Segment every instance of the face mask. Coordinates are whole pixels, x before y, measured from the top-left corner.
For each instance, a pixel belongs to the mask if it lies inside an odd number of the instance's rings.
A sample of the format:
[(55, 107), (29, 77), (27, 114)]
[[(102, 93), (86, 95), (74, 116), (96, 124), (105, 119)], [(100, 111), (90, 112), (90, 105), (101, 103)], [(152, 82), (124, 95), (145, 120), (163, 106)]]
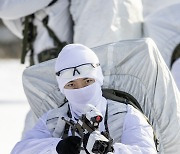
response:
[(64, 93), (66, 97), (69, 102), (70, 107), (73, 112), (79, 116), (84, 112), (84, 107), (85, 109), (86, 104), (91, 104), (95, 106), (96, 107), (100, 102), (101, 104), (102, 93), (100, 84), (97, 82), (96, 82), (92, 84), (83, 88), (77, 89), (64, 89)]

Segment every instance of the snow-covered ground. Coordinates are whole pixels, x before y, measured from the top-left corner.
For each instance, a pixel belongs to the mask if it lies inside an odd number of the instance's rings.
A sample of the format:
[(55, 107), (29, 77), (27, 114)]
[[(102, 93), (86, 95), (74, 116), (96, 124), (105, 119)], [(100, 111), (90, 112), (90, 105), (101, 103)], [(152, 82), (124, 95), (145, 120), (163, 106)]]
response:
[(0, 124), (0, 154), (10, 154), (11, 151), (14, 146), (21, 138), (22, 132), (24, 127), (24, 123), (26, 115), (29, 110), (29, 106), (27, 102), (26, 97), (23, 90), (22, 83), (21, 78), (22, 80), (22, 73), (25, 68), (25, 65), (20, 64), (19, 60), (7, 60), (0, 59)]

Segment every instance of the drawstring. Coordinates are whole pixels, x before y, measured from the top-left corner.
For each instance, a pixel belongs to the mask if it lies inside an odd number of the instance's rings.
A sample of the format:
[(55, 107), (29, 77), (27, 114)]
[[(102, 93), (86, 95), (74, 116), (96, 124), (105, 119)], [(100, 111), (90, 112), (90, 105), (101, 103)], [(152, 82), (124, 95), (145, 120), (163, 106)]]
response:
[[(62, 139), (64, 139), (68, 137), (68, 133), (69, 131), (70, 125), (66, 123), (65, 126), (62, 137)], [(69, 118), (73, 118), (72, 117), (70, 110), (69, 103), (68, 105), (68, 109), (67, 114)]]

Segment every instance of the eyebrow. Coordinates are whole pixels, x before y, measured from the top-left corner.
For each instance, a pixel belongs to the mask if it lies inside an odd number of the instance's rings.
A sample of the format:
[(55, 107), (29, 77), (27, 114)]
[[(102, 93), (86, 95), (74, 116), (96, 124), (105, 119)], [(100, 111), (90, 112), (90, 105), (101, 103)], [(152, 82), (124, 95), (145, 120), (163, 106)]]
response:
[[(83, 80), (90, 79), (92, 78), (83, 78)], [(67, 82), (70, 83), (74, 82), (74, 80), (73, 80), (71, 81)]]

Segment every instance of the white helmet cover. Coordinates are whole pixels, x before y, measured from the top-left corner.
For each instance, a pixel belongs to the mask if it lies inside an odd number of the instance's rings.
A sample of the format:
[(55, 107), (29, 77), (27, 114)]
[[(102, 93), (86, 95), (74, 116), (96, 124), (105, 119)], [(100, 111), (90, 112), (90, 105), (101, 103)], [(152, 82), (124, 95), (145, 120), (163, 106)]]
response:
[[(80, 44), (68, 44), (70, 45), (66, 45), (59, 54), (55, 64), (55, 72), (57, 72), (64, 69), (78, 66), (79, 65), (88, 63), (92, 63), (96, 64), (99, 63), (99, 60), (95, 53), (92, 50), (85, 46)], [(84, 77), (93, 78), (101, 84), (99, 85), (103, 85), (103, 80), (104, 78), (102, 72), (101, 67), (96, 67), (92, 71), (85, 75), (79, 74), (76, 75), (69, 79), (63, 78), (59, 77), (61, 76), (56, 76), (56, 77), (58, 84), (59, 87), (62, 93), (64, 94), (64, 90), (63, 89), (66, 84), (70, 81), (80, 78), (86, 78)]]

